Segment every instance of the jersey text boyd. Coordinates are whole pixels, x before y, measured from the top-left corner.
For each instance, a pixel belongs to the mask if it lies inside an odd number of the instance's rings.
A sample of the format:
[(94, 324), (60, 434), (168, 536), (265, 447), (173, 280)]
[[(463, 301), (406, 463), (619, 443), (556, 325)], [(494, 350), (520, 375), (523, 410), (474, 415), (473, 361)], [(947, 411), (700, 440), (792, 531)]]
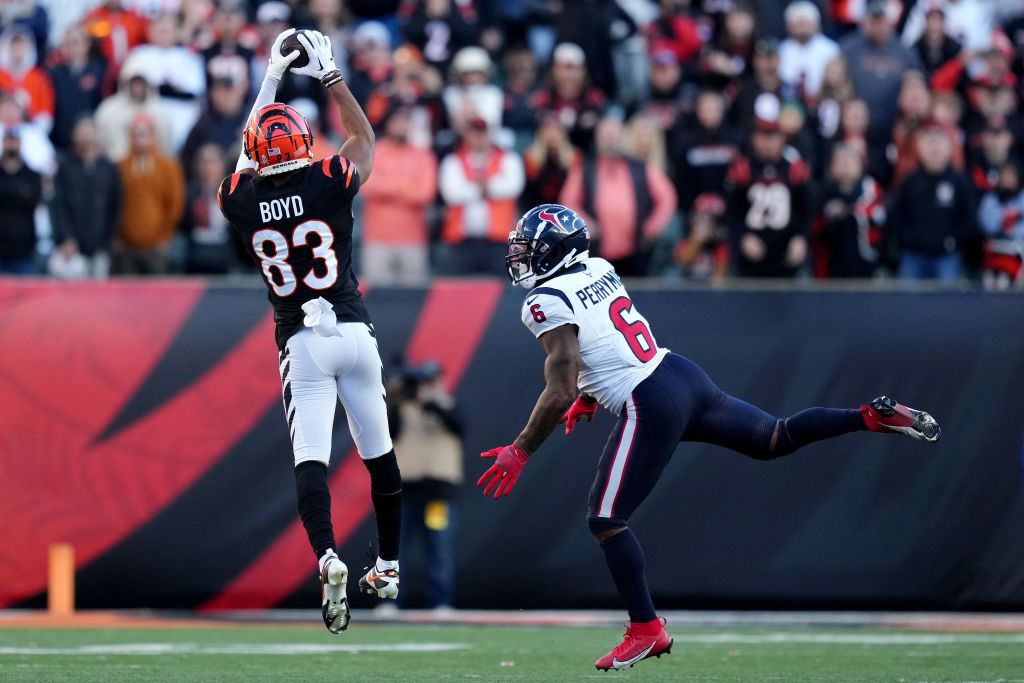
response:
[(280, 199), (272, 199), (269, 201), (260, 201), (258, 206), (263, 224), (273, 221), (280, 221), (286, 218), (298, 217), (304, 213), (304, 209), (301, 197), (297, 195), (293, 195)]

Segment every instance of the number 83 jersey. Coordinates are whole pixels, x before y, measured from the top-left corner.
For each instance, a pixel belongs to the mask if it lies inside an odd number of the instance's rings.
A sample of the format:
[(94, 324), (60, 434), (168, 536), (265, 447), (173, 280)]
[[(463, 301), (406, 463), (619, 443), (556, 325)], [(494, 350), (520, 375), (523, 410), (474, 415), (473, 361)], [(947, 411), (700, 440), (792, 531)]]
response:
[(636, 308), (611, 264), (601, 258), (590, 258), (582, 263), (543, 283), (529, 292), (522, 307), (522, 320), (536, 337), (554, 328), (568, 324), (577, 325), (581, 360), (578, 381), (579, 390), (596, 398), (599, 402), (617, 416), (634, 388), (654, 371), (668, 350), (658, 347), (646, 320)]
[(278, 347), (283, 350), (288, 339), (302, 327), (304, 314), (300, 306), (307, 301), (321, 297), (332, 303), (338, 322), (370, 322), (351, 264), (353, 222), (352, 201), (359, 187), (358, 173), (353, 163), (339, 155), (315, 162), (293, 173), (280, 186), (255, 174), (237, 173), (225, 178), (218, 192), (218, 200), (223, 214), (238, 231), (246, 250), (260, 268), (273, 307)]

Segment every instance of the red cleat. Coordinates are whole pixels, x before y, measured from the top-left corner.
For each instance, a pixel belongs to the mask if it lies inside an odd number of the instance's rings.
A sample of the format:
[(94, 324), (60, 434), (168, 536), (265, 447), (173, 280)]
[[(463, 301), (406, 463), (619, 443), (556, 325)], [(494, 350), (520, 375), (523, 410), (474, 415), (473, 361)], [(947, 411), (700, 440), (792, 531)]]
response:
[(632, 667), (635, 663), (650, 657), (659, 657), (664, 654), (670, 654), (673, 640), (664, 628), (665, 620), (663, 616), (653, 621), (646, 623), (631, 623), (626, 625), (626, 631), (622, 643), (597, 661), (595, 665), (598, 670), (621, 669)]
[(871, 401), (869, 405), (862, 406), (860, 410), (865, 423), (869, 430), (879, 432), (899, 432), (920, 440), (931, 442), (937, 441), (941, 434), (941, 429), (933, 417), (926, 412), (913, 409), (900, 404), (884, 395)]

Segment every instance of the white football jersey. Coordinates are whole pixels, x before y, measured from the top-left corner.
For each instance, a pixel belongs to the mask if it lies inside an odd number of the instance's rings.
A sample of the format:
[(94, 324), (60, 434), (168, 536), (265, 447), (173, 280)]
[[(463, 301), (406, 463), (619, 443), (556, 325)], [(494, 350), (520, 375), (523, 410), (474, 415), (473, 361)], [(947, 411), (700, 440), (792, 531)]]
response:
[(531, 290), (524, 302), (521, 313), (523, 322), (536, 337), (559, 326), (573, 324), (577, 326), (581, 360), (578, 382), (579, 390), (595, 397), (599, 403), (617, 415), (634, 388), (654, 371), (668, 350), (657, 346), (647, 321), (634, 307), (620, 279), (609, 262), (600, 258), (590, 258), (579, 265)]

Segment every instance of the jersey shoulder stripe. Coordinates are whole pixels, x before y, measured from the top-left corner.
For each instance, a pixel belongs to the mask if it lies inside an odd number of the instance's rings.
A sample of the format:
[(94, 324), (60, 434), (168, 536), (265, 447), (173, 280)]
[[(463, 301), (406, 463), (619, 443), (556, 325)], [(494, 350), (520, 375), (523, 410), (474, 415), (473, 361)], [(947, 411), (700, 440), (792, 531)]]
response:
[(570, 299), (563, 291), (552, 287), (541, 286), (535, 288), (530, 291), (526, 298), (529, 299), (535, 295), (540, 294), (546, 294), (557, 297), (563, 300), (570, 311), (574, 310)]
[(243, 176), (249, 176), (252, 174), (241, 172), (236, 172), (225, 178), (218, 189), (217, 198), (219, 207), (224, 211), (224, 204), (225, 196), (224, 191), (227, 187), (227, 196), (232, 195), (236, 190)]
[(339, 155), (335, 155), (316, 162), (313, 166), (314, 170), (318, 168), (320, 172), (326, 179), (340, 183), (343, 178), (345, 190), (352, 190), (353, 179), (357, 180), (356, 189), (358, 189), (358, 172), (354, 164), (348, 159)]

